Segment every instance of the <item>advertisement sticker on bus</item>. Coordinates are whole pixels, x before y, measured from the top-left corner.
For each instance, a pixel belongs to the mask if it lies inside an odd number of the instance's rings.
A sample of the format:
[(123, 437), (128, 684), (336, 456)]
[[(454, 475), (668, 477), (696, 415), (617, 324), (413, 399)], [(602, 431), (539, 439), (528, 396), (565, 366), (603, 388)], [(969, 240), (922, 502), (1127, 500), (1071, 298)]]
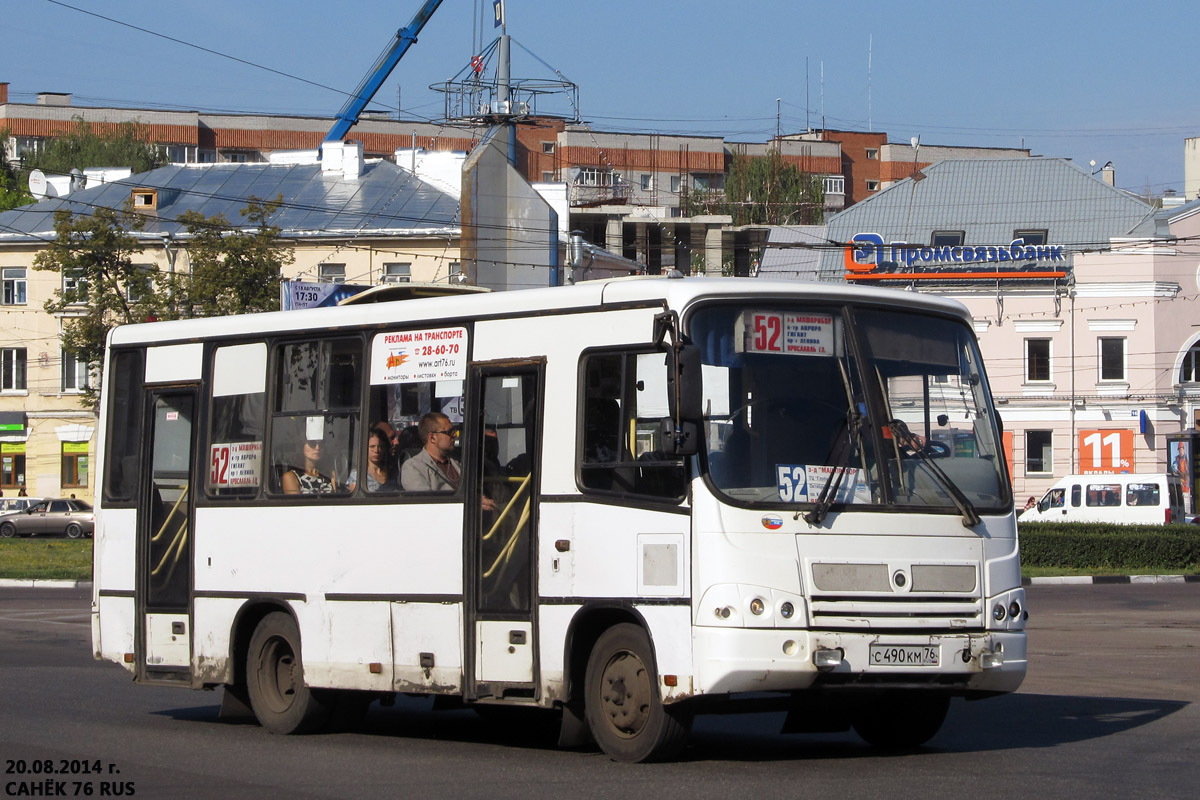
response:
[(446, 328), (378, 333), (372, 341), (371, 358), (371, 385), (398, 383), (463, 380), (466, 376), (468, 332), (465, 327)]
[(745, 311), (738, 319), (739, 334), (735, 340), (742, 346), (740, 352), (814, 356), (836, 356), (835, 343), (834, 317), (830, 314), (801, 312)]
[(209, 483), (211, 487), (258, 487), (263, 444), (259, 442), (241, 442), (239, 443), (213, 443), (210, 448), (210, 478)]

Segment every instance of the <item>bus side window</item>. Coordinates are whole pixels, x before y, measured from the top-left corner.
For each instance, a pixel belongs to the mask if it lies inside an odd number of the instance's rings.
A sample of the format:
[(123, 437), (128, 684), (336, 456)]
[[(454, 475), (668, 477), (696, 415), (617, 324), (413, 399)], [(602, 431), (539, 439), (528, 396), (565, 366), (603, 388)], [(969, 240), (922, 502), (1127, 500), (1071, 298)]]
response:
[(107, 443), (107, 461), (104, 485), (105, 498), (110, 505), (132, 503), (136, 495), (139, 463), (138, 455), (143, 423), (144, 349), (114, 352), (110, 375), (109, 400), (108, 407), (110, 416)]
[(659, 442), (661, 418), (666, 415), (666, 358), (661, 352), (629, 353), (604, 352), (584, 354), (580, 405), (581, 427), (579, 470), (581, 489), (647, 496), (679, 501), (686, 493), (686, 469), (682, 458), (666, 455)]
[(274, 493), (316, 495), (347, 495), (350, 490), (350, 477), (359, 462), (358, 456), (365, 445), (359, 423), (363, 355), (361, 338), (340, 337), (320, 340), (285, 343), (276, 347), (274, 367), (275, 401), (272, 416), (270, 451), (270, 488)]
[(1073, 484), (1071, 488), (1071, 505), (1076, 508), (1080, 507), (1082, 500), (1081, 486), (1078, 484)]
[(265, 437), (267, 348), (265, 341), (248, 344), (224, 346), (214, 348), (211, 387), (207, 489), (210, 496), (231, 497), (256, 497), (261, 483)]

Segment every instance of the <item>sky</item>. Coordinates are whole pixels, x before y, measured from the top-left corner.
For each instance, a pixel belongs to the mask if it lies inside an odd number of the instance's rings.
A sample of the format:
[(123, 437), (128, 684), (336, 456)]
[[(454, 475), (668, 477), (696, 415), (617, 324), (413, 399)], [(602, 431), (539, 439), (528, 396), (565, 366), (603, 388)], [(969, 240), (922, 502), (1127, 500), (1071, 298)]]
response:
[[(579, 86), (578, 114), (598, 130), (695, 134), (758, 142), (811, 127), (886, 132), (891, 142), (986, 147), (1025, 147), (1035, 155), (1070, 158), (1083, 168), (1113, 162), (1118, 186), (1141, 194), (1183, 189), (1184, 139), (1200, 136), (1200, 83), (1193, 66), (1200, 7), (1194, 0), (990, 2), (919, 0), (904, 2), (770, 0), (506, 0), (507, 29), (513, 40), (513, 78), (566, 78)], [(0, 72), (12, 102), (35, 102), (38, 91), (69, 92), (75, 105), (333, 116), (395, 34), (421, 8), (421, 0), (357, 0), (353, 3), (307, 0), (207, 0), (198, 4), (157, 0), (7, 0)], [(492, 27), (492, 0), (445, 0), (377, 95), (371, 108), (436, 122), (445, 112), (444, 98), (427, 87), (453, 78), (499, 32)]]

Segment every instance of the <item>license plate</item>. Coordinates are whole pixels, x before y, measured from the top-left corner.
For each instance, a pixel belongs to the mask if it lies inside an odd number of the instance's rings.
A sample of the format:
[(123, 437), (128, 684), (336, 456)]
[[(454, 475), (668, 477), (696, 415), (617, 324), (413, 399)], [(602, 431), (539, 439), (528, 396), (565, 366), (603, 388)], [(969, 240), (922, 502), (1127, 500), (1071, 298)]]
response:
[(869, 659), (871, 666), (881, 667), (888, 666), (930, 666), (937, 667), (940, 663), (940, 648), (936, 646), (897, 645), (871, 644), (869, 650)]

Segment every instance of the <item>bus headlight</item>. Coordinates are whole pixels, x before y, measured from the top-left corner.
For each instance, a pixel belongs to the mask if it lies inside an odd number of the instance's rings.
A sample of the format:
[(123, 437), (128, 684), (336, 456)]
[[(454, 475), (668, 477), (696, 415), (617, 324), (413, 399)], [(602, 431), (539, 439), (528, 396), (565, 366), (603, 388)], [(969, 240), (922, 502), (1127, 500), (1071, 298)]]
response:
[(785, 602), (781, 604), (779, 611), (781, 617), (785, 619), (791, 619), (795, 612), (793, 604), (790, 602)]
[(995, 621), (1000, 622), (1005, 619), (1007, 612), (1005, 607), (1002, 603), (998, 603), (993, 607), (992, 614)]
[(765, 609), (765, 605), (762, 599), (756, 597), (751, 600), (750, 605), (750, 609), (751, 613), (757, 616), (762, 615)]

